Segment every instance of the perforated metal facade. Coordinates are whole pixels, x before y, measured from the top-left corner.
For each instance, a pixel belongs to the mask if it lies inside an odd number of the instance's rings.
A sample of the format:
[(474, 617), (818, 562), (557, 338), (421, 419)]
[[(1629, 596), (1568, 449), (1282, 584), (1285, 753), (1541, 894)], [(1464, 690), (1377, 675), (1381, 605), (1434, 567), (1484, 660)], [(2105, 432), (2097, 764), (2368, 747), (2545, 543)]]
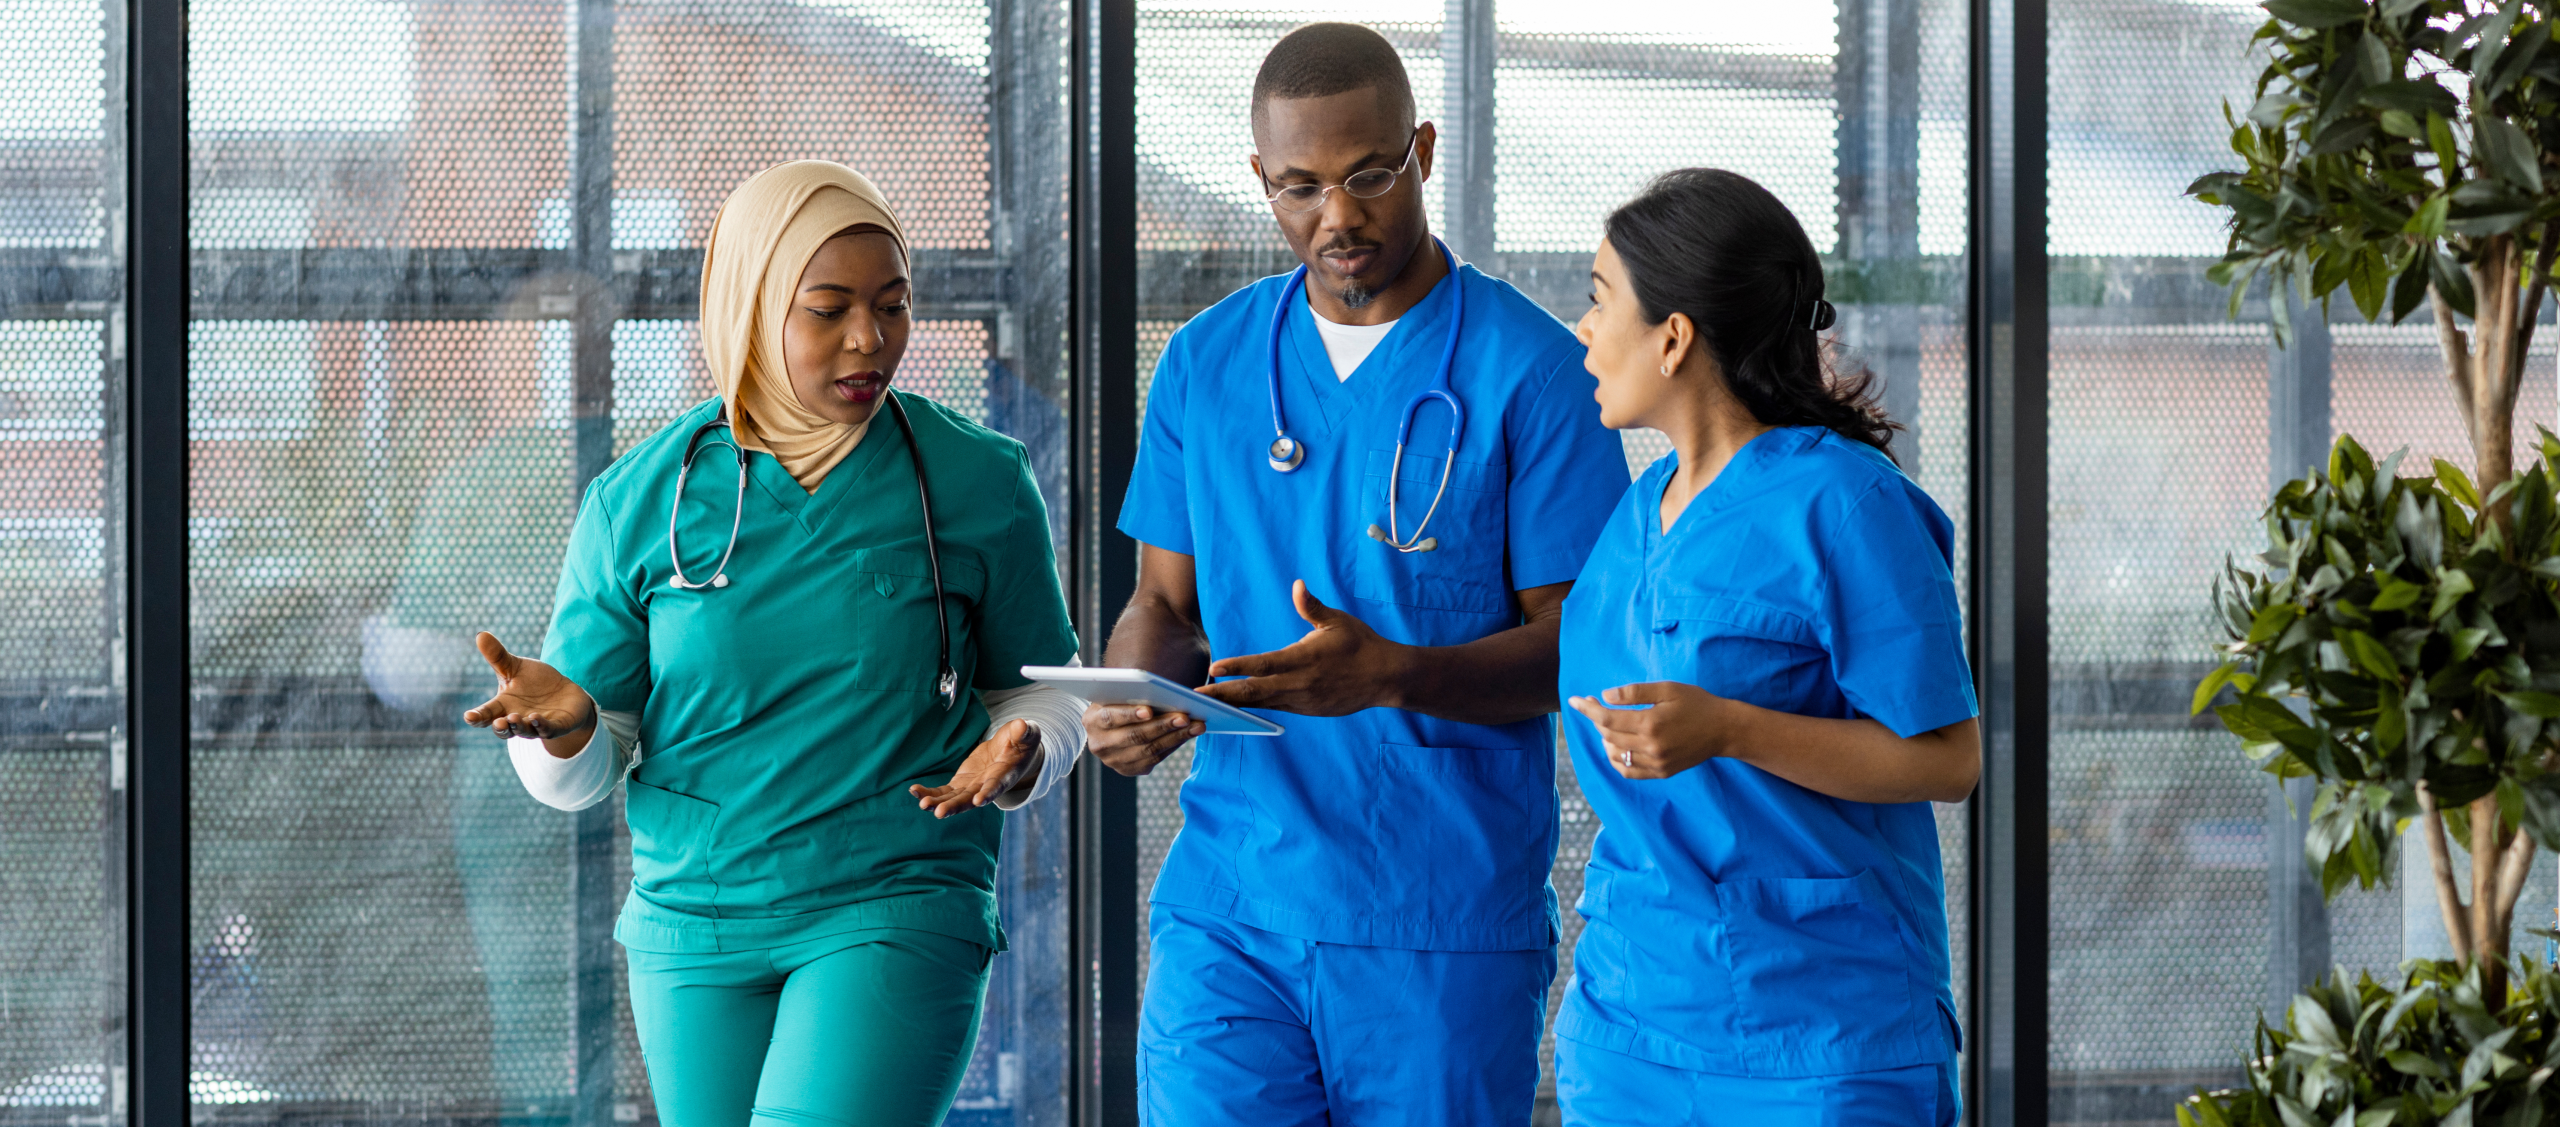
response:
[[(538, 650), (581, 477), (706, 395), (692, 308), (702, 238), (728, 189), (766, 164), (815, 155), (870, 173), (899, 209), (916, 246), (921, 316), (900, 383), (1027, 441), (1055, 507), (1064, 505), (1064, 209), (1065, 6), (965, 0), (867, 4), (206, 0), (191, 9), (188, 69), (194, 318), (188, 340), (193, 710), (193, 1101), (215, 1122), (654, 1122), (626, 1005), (581, 1003), (577, 975), (600, 920), (576, 910), (580, 883), (627, 884), (627, 837), (581, 873), (573, 846), (578, 820), (527, 799), (497, 743), (457, 723), (486, 680), (466, 641), (487, 628), (521, 651)], [(0, 531), (31, 608), (0, 614), (0, 677), (55, 715), (0, 750), (0, 1118), (104, 1107), (121, 983), (107, 725), (58, 714), (72, 702), (113, 715), (115, 559), (100, 398), (115, 385), (103, 309), (37, 308), (33, 267), (9, 276), (11, 319), (0, 325)], [(0, 53), (35, 51), (39, 24), (67, 56), (12, 58), (0, 99), (0, 273), (18, 248), (105, 248), (116, 166), (100, 157), (102, 9), (0, 12)], [(1064, 800), (1010, 817), (1001, 890), (1012, 949), (997, 961), (985, 1027), (952, 1123), (1063, 1123), (1067, 1096)], [(572, 1101), (582, 1036), (613, 1046), (609, 1102), (592, 1118)], [(610, 212), (602, 244), (582, 233), (579, 215)], [(579, 317), (600, 308), (602, 333), (584, 338)], [(610, 153), (609, 168), (580, 168), (580, 152)]]
[(0, 1124), (98, 1122), (119, 1109), (115, 1082), (125, 1065), (124, 680), (120, 672), (124, 618), (123, 398), (124, 350), (112, 299), (122, 284), (123, 107), (121, 11), (78, 2), (22, 6), (0, 14)]
[[(1967, 410), (1961, 256), (1965, 247), (1965, 9), (1935, 0), (1856, 0), (1846, 5), (1504, 3), (1493, 9), (1493, 96), (1489, 111), (1452, 102), (1461, 5), (1408, 2), (1354, 9), (1144, 3), (1138, 32), (1142, 342), (1142, 388), (1162, 339), (1189, 316), (1250, 280), (1295, 267), (1245, 164), (1252, 145), (1247, 109), (1253, 72), (1272, 43), (1296, 24), (1321, 19), (1352, 19), (1379, 28), (1402, 53), (1421, 113), (1443, 131), (1442, 168), (1424, 191), (1433, 226), (1481, 268), (1514, 284), (1568, 324), (1585, 309), (1589, 263), (1606, 214), (1662, 170), (1701, 165), (1731, 168), (1762, 181), (1797, 213), (1822, 253), (1844, 318), (1836, 337), (1847, 359), (1884, 377), (1888, 407), (1913, 428), (1898, 453), (1956, 520), (1965, 520)], [(1470, 122), (1493, 122), (1492, 245), (1469, 250), (1455, 222), (1450, 160)], [(1180, 825), (1178, 757), (1140, 781), (1142, 891)], [(1562, 903), (1573, 903), (1597, 825), (1559, 756), (1563, 833), (1552, 876)], [(1962, 807), (1940, 808), (1953, 920), (1963, 920), (1965, 838)], [(1631, 476), (1669, 449), (1658, 433), (1625, 435)], [(1543, 1048), (1542, 1115), (1552, 1116), (1552, 1037)], [(1581, 920), (1568, 910), (1560, 965), (1568, 968)], [(1569, 968), (1551, 990), (1550, 1013)]]

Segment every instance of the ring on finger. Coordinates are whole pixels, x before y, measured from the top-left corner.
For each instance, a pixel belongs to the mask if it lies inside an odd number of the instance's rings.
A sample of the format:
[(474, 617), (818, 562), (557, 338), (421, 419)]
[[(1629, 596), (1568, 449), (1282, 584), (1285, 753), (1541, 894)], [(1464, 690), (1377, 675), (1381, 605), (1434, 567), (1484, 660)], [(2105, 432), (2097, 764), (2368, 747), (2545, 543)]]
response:
[(1632, 749), (1621, 748), (1619, 757), (1622, 767), (1632, 768)]

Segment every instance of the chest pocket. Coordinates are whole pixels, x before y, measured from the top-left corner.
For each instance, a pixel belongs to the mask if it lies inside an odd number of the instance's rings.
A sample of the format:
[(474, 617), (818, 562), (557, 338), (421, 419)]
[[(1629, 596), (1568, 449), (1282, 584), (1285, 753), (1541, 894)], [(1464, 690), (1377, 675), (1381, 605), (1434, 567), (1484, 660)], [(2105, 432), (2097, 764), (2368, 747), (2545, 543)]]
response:
[[(840, 628), (860, 632), (851, 669), (854, 687), (931, 693), (937, 669), (940, 639), (930, 561), (923, 552), (898, 549), (858, 549), (846, 553), (849, 581), (838, 597), (846, 612)], [(970, 679), (968, 620), (984, 589), (984, 573), (971, 561), (947, 554), (941, 561), (951, 632), (952, 659), (965, 684)]]
[[(1360, 598), (1406, 606), (1489, 615), (1507, 614), (1513, 609), (1505, 556), (1507, 540), (1507, 474), (1503, 466), (1456, 459), (1441, 490), (1444, 459), (1406, 450), (1398, 477), (1393, 526), (1390, 530), (1388, 490), (1393, 447), (1370, 450), (1360, 490), (1353, 544), (1355, 592)], [(1437, 542), (1432, 551), (1401, 552), (1366, 535), (1371, 524), (1409, 542), (1420, 525), (1422, 538)]]
[(1797, 613), (1750, 601), (1718, 596), (1666, 596), (1655, 599), (1652, 629), (1652, 673), (1657, 679), (1683, 681), (1715, 694), (1778, 710), (1799, 711), (1824, 680), (1828, 657), (1811, 623)]

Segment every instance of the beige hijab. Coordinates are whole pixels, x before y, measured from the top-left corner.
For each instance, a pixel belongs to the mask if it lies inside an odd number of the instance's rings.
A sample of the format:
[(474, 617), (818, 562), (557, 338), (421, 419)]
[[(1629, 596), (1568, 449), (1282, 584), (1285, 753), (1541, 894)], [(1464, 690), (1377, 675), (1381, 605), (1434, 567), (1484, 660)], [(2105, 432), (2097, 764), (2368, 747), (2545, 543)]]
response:
[(851, 227), (871, 225), (892, 236), (904, 259), (908, 250), (901, 226), (874, 184), (844, 165), (808, 159), (782, 164), (758, 173), (737, 188), (724, 203), (706, 246), (701, 285), (701, 346), (714, 383), (741, 444), (771, 453), (805, 490), (814, 493), (829, 471), (860, 444), (869, 424), (841, 425), (800, 405), (783, 362), (782, 328), (804, 268), (824, 242)]

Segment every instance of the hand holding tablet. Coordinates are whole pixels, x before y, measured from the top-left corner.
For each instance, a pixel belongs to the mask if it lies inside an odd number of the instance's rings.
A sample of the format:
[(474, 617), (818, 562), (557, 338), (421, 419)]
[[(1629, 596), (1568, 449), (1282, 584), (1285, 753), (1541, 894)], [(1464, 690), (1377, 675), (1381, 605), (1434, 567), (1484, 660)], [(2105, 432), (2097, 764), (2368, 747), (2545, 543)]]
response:
[(1020, 670), (1025, 677), (1067, 691), (1096, 704), (1146, 705), (1165, 713), (1179, 712), (1203, 722), (1210, 733), (1275, 737), (1286, 731), (1281, 725), (1219, 701), (1142, 669), (1026, 665)]

